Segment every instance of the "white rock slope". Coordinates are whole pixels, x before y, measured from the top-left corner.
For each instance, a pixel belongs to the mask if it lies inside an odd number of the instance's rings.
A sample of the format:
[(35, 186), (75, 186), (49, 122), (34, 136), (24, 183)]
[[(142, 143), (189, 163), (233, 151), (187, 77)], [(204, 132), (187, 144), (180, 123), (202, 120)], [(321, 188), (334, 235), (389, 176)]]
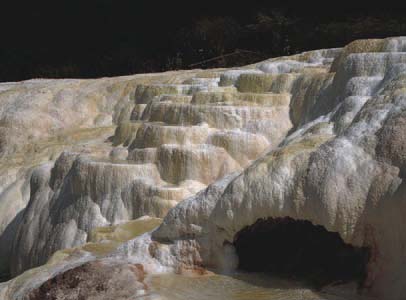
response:
[[(356, 41), (341, 49), (319, 50), (288, 57), (273, 59), (240, 69), (180, 72), (88, 81), (36, 81), (0, 85), (1, 150), (3, 154), (0, 177), (3, 183), (0, 204), (1, 239), (12, 242), (1, 243), (3, 269), (15, 275), (46, 262), (55, 251), (85, 244), (94, 228), (123, 222), (146, 215), (166, 218), (157, 230), (125, 243), (107, 259), (143, 264), (150, 274), (163, 267), (178, 270), (212, 267), (232, 269), (239, 263), (232, 245), (238, 232), (262, 218), (289, 217), (298, 220), (307, 220), (339, 234), (346, 243), (369, 248), (371, 253), (364, 293), (383, 299), (406, 299), (405, 242), (406, 184), (406, 37)], [(12, 298), (19, 291), (10, 283), (2, 288), (4, 297)], [(34, 282), (27, 279), (23, 287), (34, 289), (52, 275), (44, 276)], [(115, 133), (109, 137), (115, 125)]]

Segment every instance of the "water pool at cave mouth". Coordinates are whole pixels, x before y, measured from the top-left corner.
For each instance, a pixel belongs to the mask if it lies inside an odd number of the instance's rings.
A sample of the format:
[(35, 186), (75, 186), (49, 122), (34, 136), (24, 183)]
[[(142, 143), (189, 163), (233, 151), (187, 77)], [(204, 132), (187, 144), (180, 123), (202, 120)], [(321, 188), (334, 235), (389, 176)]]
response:
[(192, 276), (169, 274), (153, 275), (150, 279), (150, 292), (146, 299), (189, 300), (266, 300), (346, 300), (367, 299), (361, 296), (363, 283), (366, 277), (367, 268), (369, 257), (369, 249), (364, 247), (356, 247), (344, 242), (338, 233), (328, 231), (322, 226), (315, 225), (305, 220), (296, 220), (288, 217), (260, 219), (253, 224), (244, 228), (236, 234), (233, 243), (234, 248), (239, 260), (239, 269), (231, 275), (212, 274), (201, 276)]
[(171, 300), (257, 300), (362, 300), (366, 298), (350, 296), (345, 296), (353, 293), (352, 287), (345, 286), (334, 292), (326, 292), (316, 291), (306, 287), (298, 282), (290, 280), (282, 279), (262, 273), (238, 272), (232, 275), (221, 275), (217, 274), (201, 276), (190, 276), (170, 274), (153, 275), (149, 280), (150, 291), (146, 297), (141, 299), (156, 300), (160, 299)]

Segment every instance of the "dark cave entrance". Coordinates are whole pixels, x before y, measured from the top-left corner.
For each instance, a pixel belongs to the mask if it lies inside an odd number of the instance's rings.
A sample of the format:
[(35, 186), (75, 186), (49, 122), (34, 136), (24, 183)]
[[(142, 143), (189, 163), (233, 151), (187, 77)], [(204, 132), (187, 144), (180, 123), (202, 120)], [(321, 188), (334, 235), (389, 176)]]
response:
[(320, 288), (326, 285), (355, 281), (361, 286), (366, 277), (369, 254), (368, 248), (362, 247), (355, 247), (344, 242), (338, 233), (329, 232), (322, 226), (315, 226), (311, 222), (284, 217), (286, 218), (276, 218), (260, 219), (254, 224), (243, 229), (235, 235), (234, 244), (239, 260), (239, 268), (244, 271), (263, 272), (285, 278), (302, 281), (315, 288)]

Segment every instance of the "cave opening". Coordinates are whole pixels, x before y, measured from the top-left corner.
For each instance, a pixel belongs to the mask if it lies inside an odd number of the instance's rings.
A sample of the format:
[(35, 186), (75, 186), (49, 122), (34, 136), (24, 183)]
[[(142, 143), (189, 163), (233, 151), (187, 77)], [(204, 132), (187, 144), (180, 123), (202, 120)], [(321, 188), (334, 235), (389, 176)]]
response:
[(313, 225), (310, 221), (296, 220), (288, 217), (284, 218), (277, 218), (259, 219), (252, 225), (244, 228), (235, 235), (234, 244), (239, 260), (239, 269), (250, 272), (262, 272), (284, 278), (301, 281), (314, 288), (319, 289), (326, 285), (344, 283), (355, 281), (360, 289), (367, 276), (367, 266), (370, 254), (368, 247), (356, 247), (345, 243), (338, 233), (327, 231), (323, 226)]

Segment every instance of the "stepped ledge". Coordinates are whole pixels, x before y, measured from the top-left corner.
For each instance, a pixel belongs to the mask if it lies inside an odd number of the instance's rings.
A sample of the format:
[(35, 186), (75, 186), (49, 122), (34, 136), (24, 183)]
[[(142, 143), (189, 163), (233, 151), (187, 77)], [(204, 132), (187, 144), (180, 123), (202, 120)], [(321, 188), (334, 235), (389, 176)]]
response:
[(148, 276), (165, 272), (183, 274), (207, 274), (209, 270), (231, 275), (236, 269), (263, 272), (303, 280), (318, 290), (325, 291), (333, 287), (353, 283), (352, 296), (391, 300), (406, 299), (406, 217), (406, 102), (406, 37), (355, 41), (343, 48), (318, 50), (286, 57), (273, 58), (250, 66), (230, 69), (194, 70), (87, 80), (68, 79), (58, 80), (40, 79), (0, 84), (0, 278), (7, 281), (0, 284), (0, 299), (56, 299), (62, 293), (66, 299), (129, 299), (135, 295), (148, 295)]

